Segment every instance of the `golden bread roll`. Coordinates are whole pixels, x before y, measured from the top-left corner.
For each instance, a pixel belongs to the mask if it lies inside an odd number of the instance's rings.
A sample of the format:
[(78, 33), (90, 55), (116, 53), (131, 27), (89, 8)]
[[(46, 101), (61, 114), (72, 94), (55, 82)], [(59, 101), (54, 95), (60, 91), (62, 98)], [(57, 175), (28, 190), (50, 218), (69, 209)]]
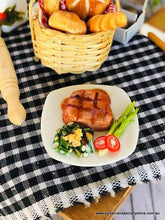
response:
[(43, 0), (43, 5), (45, 13), (48, 15), (48, 18), (54, 11), (59, 10), (59, 0)]
[(96, 15), (89, 19), (87, 23), (87, 27), (90, 32), (98, 32), (112, 30), (116, 29), (118, 27), (124, 27), (127, 23), (127, 18), (125, 14), (126, 13), (120, 12), (113, 12), (115, 13), (110, 13), (98, 15)]
[(116, 23), (117, 27), (123, 27), (127, 25), (127, 17), (125, 13), (121, 11), (117, 12), (116, 13)]
[(70, 12), (59, 10), (57, 10), (51, 15), (48, 21), (48, 23), (50, 27), (61, 31), (67, 32), (73, 34), (86, 34), (87, 30), (86, 23), (82, 20), (81, 20), (77, 14)]
[(110, 0), (66, 0), (66, 5), (68, 10), (77, 14), (78, 14), (81, 19), (86, 20), (87, 17), (91, 17), (95, 15), (104, 13), (106, 9), (110, 3)]
[(90, 30), (90, 32), (100, 32), (100, 26), (102, 19), (104, 16), (103, 14), (99, 15), (96, 15), (92, 17), (88, 20), (87, 25), (88, 30)]

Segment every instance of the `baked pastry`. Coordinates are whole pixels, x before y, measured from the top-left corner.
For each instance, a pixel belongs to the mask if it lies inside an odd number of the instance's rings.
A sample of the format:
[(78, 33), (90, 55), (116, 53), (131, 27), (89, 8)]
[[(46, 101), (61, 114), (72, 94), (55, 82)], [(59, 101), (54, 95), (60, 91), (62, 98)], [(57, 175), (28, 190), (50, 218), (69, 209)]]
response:
[(96, 15), (89, 19), (87, 23), (87, 27), (90, 32), (99, 32), (103, 31), (114, 30), (118, 27), (124, 27), (127, 23), (127, 19), (126, 14), (120, 11), (118, 12), (110, 13), (98, 15)]
[(91, 17), (95, 15), (104, 13), (104, 12), (110, 3), (110, 0), (66, 0), (66, 5), (68, 10), (77, 14), (78, 14), (81, 19), (86, 20), (87, 17)]
[(70, 12), (60, 10), (56, 10), (49, 18), (48, 23), (50, 27), (58, 30), (73, 34), (86, 34), (87, 30), (86, 23), (82, 20), (81, 20), (77, 14)]
[(45, 12), (48, 17), (55, 11), (59, 9), (59, 0), (43, 0), (43, 7)]

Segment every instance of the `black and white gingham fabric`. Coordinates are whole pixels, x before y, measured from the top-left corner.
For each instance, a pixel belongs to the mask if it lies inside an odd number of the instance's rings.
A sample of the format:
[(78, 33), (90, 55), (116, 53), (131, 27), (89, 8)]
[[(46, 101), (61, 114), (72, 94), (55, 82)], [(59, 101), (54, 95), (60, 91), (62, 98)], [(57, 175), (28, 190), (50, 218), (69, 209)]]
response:
[[(60, 210), (71, 206), (78, 203), (83, 203), (89, 205), (92, 200), (98, 198), (109, 191), (112, 195), (122, 187), (159, 179), (165, 175), (165, 54), (144, 36), (136, 35), (126, 46), (113, 42), (109, 57), (99, 70), (94, 72), (87, 72), (83, 74), (77, 75), (70, 74), (58, 75), (52, 70), (43, 66), (39, 63), (34, 62), (34, 57), (30, 34), (29, 24), (28, 22), (10, 34), (3, 34), (4, 39), (10, 52), (16, 71), (18, 79), (20, 91), (20, 99), (26, 110), (27, 114), (27, 118), (22, 126), (16, 126), (10, 123), (7, 117), (7, 105), (0, 94), (0, 206), (0, 219), (24, 219), (33, 220), (45, 215), (52, 215)], [(42, 108), (48, 93), (59, 88), (84, 83), (93, 83), (118, 86), (126, 91), (132, 100), (136, 100), (137, 104), (140, 108), (139, 116), (140, 130), (138, 144), (134, 153), (125, 159), (109, 165), (88, 168), (84, 167), (72, 166), (56, 161), (49, 157), (44, 148), (41, 138), (40, 124)]]

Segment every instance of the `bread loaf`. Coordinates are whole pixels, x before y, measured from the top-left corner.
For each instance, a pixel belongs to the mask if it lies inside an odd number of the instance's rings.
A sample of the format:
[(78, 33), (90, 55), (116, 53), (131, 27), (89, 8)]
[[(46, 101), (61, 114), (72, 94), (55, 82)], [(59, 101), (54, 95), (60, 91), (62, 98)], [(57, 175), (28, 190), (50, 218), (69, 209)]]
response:
[(55, 11), (59, 9), (59, 0), (43, 0), (43, 4), (44, 10), (48, 17)]
[(91, 32), (98, 32), (112, 30), (116, 29), (118, 27), (124, 27), (127, 23), (127, 18), (124, 12), (119, 11), (119, 12), (103, 14), (99, 15), (96, 15), (89, 19), (87, 23), (88, 30)]
[(51, 15), (48, 21), (50, 27), (58, 30), (73, 34), (86, 34), (87, 30), (86, 23), (82, 20), (81, 20), (77, 14), (70, 12), (59, 10), (57, 10)]
[(104, 13), (106, 9), (110, 3), (110, 0), (66, 0), (67, 9), (70, 11), (75, 13), (78, 14), (81, 19), (86, 20), (87, 17), (91, 17), (95, 15)]

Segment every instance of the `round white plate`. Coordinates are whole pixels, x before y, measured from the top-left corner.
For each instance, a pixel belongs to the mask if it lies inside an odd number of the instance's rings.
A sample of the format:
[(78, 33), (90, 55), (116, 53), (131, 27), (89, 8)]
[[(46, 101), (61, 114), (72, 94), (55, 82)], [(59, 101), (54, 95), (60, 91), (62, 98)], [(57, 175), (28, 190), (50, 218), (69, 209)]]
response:
[[(121, 147), (119, 151), (114, 153), (109, 151), (102, 157), (98, 156), (97, 151), (95, 153), (91, 154), (86, 158), (79, 158), (73, 153), (66, 156), (59, 153), (53, 148), (53, 140), (56, 132), (58, 128), (61, 128), (64, 124), (62, 120), (62, 116), (61, 103), (64, 98), (69, 97), (72, 93), (74, 91), (82, 89), (93, 89), (98, 88), (102, 89), (107, 92), (110, 97), (111, 101), (110, 105), (115, 119), (118, 119), (120, 115), (124, 112), (126, 108), (131, 102), (131, 101), (126, 92), (120, 88), (115, 86), (100, 85), (86, 84), (81, 85), (71, 86), (55, 90), (49, 93), (45, 101), (42, 113), (41, 122), (41, 134), (44, 146), (46, 150), (50, 157), (56, 160), (72, 165), (88, 167), (104, 165), (112, 163), (118, 161), (127, 157), (132, 154), (136, 147), (138, 139), (139, 129), (138, 119), (135, 115), (135, 120), (126, 128), (123, 134), (120, 138)], [(94, 136), (97, 137), (105, 134), (108, 132), (95, 132)]]

